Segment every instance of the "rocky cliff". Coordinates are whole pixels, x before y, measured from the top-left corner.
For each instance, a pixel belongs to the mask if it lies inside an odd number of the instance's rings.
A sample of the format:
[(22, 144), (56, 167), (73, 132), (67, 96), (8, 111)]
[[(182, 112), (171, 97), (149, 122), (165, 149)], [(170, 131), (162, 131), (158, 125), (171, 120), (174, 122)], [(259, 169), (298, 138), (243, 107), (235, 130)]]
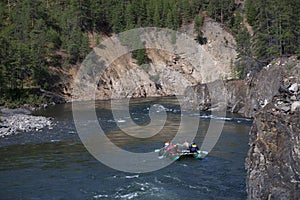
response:
[[(237, 54), (235, 48), (236, 43), (234, 37), (222, 27), (222, 25), (208, 18), (205, 21), (203, 28), (204, 35), (207, 39), (207, 44), (203, 45), (198, 44), (194, 39), (194, 28), (192, 23), (183, 27), (181, 37), (192, 38), (188, 41), (191, 44), (183, 43), (177, 37), (176, 46), (172, 52), (165, 51), (161, 49), (161, 45), (159, 39), (155, 37), (157, 49), (147, 49), (147, 55), (149, 59), (149, 64), (142, 65), (138, 65), (136, 61), (128, 54), (123, 55), (107, 66), (105, 72), (99, 78), (95, 98), (100, 99), (120, 98), (129, 97), (163, 96), (174, 95), (183, 95), (186, 87), (194, 85), (198, 83), (206, 83), (212, 80), (219, 79), (231, 79), (234, 75), (232, 65), (236, 58)], [(83, 93), (72, 97), (77, 100), (87, 100), (91, 99), (93, 94)], [(84, 80), (93, 79), (92, 75), (86, 78), (80, 83), (83, 89), (94, 83)], [(201, 57), (191, 58), (197, 60), (197, 65), (190, 62), (190, 57), (194, 57), (195, 54)], [(67, 91), (72, 91), (75, 83), (72, 83)], [(100, 52), (100, 47), (96, 47), (94, 52)], [(190, 53), (194, 51), (198, 54)], [(147, 43), (153, 41), (145, 41)], [(98, 53), (99, 57), (102, 56)]]
[(226, 96), (222, 95), (222, 91), (219, 87), (215, 87), (216, 82), (189, 87), (185, 92), (184, 107), (188, 109), (203, 110), (222, 109), (216, 102), (212, 103), (211, 98), (218, 99), (227, 98), (227, 110), (231, 112), (237, 112), (247, 117), (254, 117), (253, 125), (251, 130), (249, 143), (250, 147), (246, 161), (247, 175), (247, 185), (248, 199), (300, 199), (300, 62), (295, 57), (278, 59), (272, 62), (253, 77), (243, 81), (227, 81), (223, 83), (226, 90)]
[[(226, 90), (227, 106), (227, 111), (232, 112), (239, 113), (246, 117), (254, 118), (255, 114), (270, 102), (271, 102), (274, 96), (278, 94), (283, 85), (289, 85), (287, 79), (298, 73), (297, 71), (300, 64), (295, 57), (287, 59), (277, 59), (265, 67), (257, 74), (244, 80), (238, 80), (224, 81), (224, 86)], [(211, 83), (207, 84), (201, 84), (193, 86), (187, 88), (184, 95), (184, 108), (198, 110), (207, 111), (212, 108), (217, 109), (218, 105), (211, 105), (211, 94), (209, 94), (208, 86), (215, 83)], [(218, 88), (213, 89), (218, 91)]]
[(187, 88), (184, 93), (183, 105), (183, 109), (189, 109), (203, 111), (213, 111), (211, 110), (219, 111), (223, 110), (223, 103), (225, 103), (227, 108), (226, 108), (228, 112), (240, 113), (243, 114), (245, 110), (245, 100), (247, 96), (248, 92), (248, 86), (245, 81), (241, 80), (236, 80), (232, 81), (225, 81), (220, 84), (219, 81), (216, 81), (204, 84), (200, 84), (193, 86)]
[(250, 147), (246, 161), (247, 175), (247, 185), (248, 199), (300, 199), (300, 100), (300, 64), (288, 73), (284, 73), (283, 76), (289, 75), (280, 84), (280, 88), (278, 94), (262, 109), (256, 114), (250, 134)]

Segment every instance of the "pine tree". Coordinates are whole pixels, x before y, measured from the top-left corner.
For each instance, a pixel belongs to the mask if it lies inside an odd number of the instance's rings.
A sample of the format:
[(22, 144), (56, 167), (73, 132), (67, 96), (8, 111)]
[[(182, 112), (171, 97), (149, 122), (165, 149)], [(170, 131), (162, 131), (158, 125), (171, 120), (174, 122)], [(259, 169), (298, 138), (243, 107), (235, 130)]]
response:
[(190, 22), (192, 20), (193, 16), (193, 14), (190, 4), (188, 0), (182, 0), (182, 14), (183, 18), (182, 16), (184, 22)]
[(256, 0), (247, 0), (245, 3), (246, 16), (248, 21), (251, 26), (254, 26), (255, 24), (257, 13), (258, 15), (256, 8), (257, 8), (256, 4), (255, 6)]
[(137, 64), (140, 65), (147, 64), (148, 62), (148, 58), (146, 53), (146, 49), (141, 49), (137, 50), (137, 55), (136, 60), (137, 58)]
[(217, 15), (217, 11), (219, 6), (218, 0), (210, 0), (208, 3), (207, 8), (207, 12), (210, 17), (216, 20), (218, 19)]
[(156, 6), (154, 12), (154, 16), (152, 17), (154, 17), (153, 21), (153, 25), (156, 27), (161, 27), (161, 19), (159, 10), (158, 6)]
[(174, 26), (174, 30), (176, 30), (181, 26), (181, 22), (182, 22), (181, 16), (179, 12), (179, 8), (177, 3), (178, 2), (174, 0), (174, 1), (169, 2), (172, 4), (172, 8), (171, 9), (173, 18)]
[(118, 2), (115, 6), (113, 10), (112, 11), (112, 19), (111, 24), (112, 22), (112, 28), (113, 32), (118, 33), (122, 32), (123, 31), (125, 27), (124, 28), (124, 23), (123, 19), (124, 19), (123, 7), (122, 2), (120, 3)]
[(169, 9), (167, 14), (166, 23), (166, 27), (170, 29), (175, 29), (175, 25), (173, 19), (172, 11)]
[(200, 32), (204, 22), (204, 19), (202, 15), (200, 14), (196, 16), (194, 20), (195, 24), (195, 32), (198, 33)]
[(0, 72), (0, 91), (4, 90), (7, 88), (8, 84), (9, 77), (7, 75), (7, 68), (9, 63), (8, 62), (8, 58), (10, 55), (8, 54), (10, 46), (9, 43), (5, 37), (1, 36), (0, 37)]
[(279, 2), (281, 3), (279, 11), (280, 12), (279, 19), (279, 32), (281, 36), (280, 39), (280, 46), (281, 46), (280, 50), (280, 54), (283, 55), (290, 55), (295, 53), (296, 52), (300, 42), (299, 43), (300, 33), (300, 19), (299, 14), (300, 8), (299, 10), (300, 4), (299, 6), (300, 1), (298, 0), (298, 4), (294, 1), (283, 1)]
[[(239, 62), (243, 64), (252, 63), (244, 69), (245, 74), (249, 68), (258, 67), (252, 61), (268, 62), (272, 59), (281, 56), (300, 55), (300, 0), (247, 0), (245, 4), (247, 20), (253, 28), (255, 34), (251, 37), (243, 25), (243, 15), (239, 13), (234, 0), (137, 0), (48, 0), (44, 1), (36, 0), (24, 0), (22, 1), (0, 1), (0, 89), (9, 89), (36, 86), (47, 87), (44, 83), (50, 75), (48, 70), (49, 66), (54, 67), (65, 67), (81, 62), (90, 49), (87, 33), (91, 32), (97, 35), (119, 33), (127, 29), (144, 26), (167, 27), (176, 30), (181, 27), (183, 22), (189, 24), (194, 18), (196, 38), (201, 44), (205, 43), (201, 29), (203, 21), (202, 10), (206, 12), (212, 18), (223, 23), (226, 27), (230, 28), (236, 39)], [(132, 52), (133, 57), (137, 59), (138, 63), (143, 63), (148, 61), (145, 49)], [(137, 34), (132, 41), (136, 40), (131, 47), (143, 47), (138, 38)], [(172, 34), (171, 40), (176, 43), (176, 35)]]
[(135, 19), (134, 13), (133, 10), (133, 6), (130, 4), (128, 4), (125, 11), (125, 16), (126, 30), (130, 30), (130, 29), (134, 28), (135, 24), (136, 24)]
[(153, 26), (154, 22), (153, 23), (154, 19), (154, 6), (153, 1), (155, 0), (149, 0), (148, 3), (147, 5), (146, 3), (146, 25), (149, 26)]

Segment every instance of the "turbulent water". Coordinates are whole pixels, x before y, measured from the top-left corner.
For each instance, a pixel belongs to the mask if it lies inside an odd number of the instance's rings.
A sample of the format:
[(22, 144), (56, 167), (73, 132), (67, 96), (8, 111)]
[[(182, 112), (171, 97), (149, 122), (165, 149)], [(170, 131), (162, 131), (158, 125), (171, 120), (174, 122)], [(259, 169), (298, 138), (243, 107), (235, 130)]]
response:
[[(204, 160), (184, 159), (175, 162), (167, 167), (157, 171), (146, 173), (129, 173), (117, 171), (106, 166), (94, 158), (85, 148), (77, 134), (72, 117), (72, 104), (59, 105), (40, 111), (36, 114), (54, 118), (55, 124), (54, 129), (19, 134), (6, 137), (0, 139), (0, 199), (147, 199), (168, 199), (172, 200), (199, 199), (246, 199), (246, 172), (244, 168), (244, 163), (247, 151), (248, 135), (251, 121), (237, 116), (229, 115), (219, 118), (208, 113), (195, 113), (181, 110), (176, 98), (147, 98), (130, 101), (130, 116), (137, 124), (142, 125), (149, 123), (150, 119), (148, 113), (150, 106), (154, 104), (160, 104), (162, 109), (166, 110), (168, 118), (164, 128), (159, 135), (148, 139), (135, 139), (131, 137), (127, 137), (118, 129), (116, 122), (126, 122), (127, 118), (114, 119), (110, 110), (110, 101), (102, 101), (96, 102), (96, 109), (99, 122), (111, 140), (117, 145), (123, 149), (134, 152), (148, 152), (160, 147), (166, 139), (171, 139), (178, 129), (181, 115), (187, 115), (200, 119), (199, 129), (195, 141), (200, 145), (211, 120), (225, 121), (222, 134), (217, 144)], [(90, 104), (90, 101), (83, 104)]]

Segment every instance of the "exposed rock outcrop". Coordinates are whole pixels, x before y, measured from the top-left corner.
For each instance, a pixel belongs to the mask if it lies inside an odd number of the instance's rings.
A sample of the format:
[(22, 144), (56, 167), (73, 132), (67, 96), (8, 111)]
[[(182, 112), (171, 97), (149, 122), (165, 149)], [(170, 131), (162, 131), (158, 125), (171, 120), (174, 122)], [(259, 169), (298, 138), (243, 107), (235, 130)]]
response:
[[(297, 87), (300, 81), (296, 82), (292, 76), (284, 80), (286, 81), (280, 86), (280, 93), (273, 98), (271, 102), (267, 104), (264, 108), (260, 110), (256, 116), (250, 133), (250, 137), (248, 157), (246, 161), (246, 167), (248, 171), (247, 178), (247, 185), (248, 199), (300, 199), (300, 103), (297, 98), (293, 98), (299, 95), (300, 93)], [(293, 75), (300, 78), (300, 73)], [(292, 81), (292, 85), (286, 83)]]
[(244, 115), (248, 117), (254, 117), (256, 112), (257, 112), (265, 106), (270, 102), (271, 102), (273, 97), (278, 94), (281, 85), (285, 77), (288, 77), (291, 72), (286, 66), (292, 65), (296, 65), (296, 59), (292, 58), (290, 59), (280, 59), (276, 60), (267, 66), (262, 69), (257, 75), (248, 82), (248, 92), (247, 97), (245, 101), (245, 110)]
[[(288, 85), (289, 89), (284, 90), (293, 90), (297, 89), (298, 85), (291, 85), (290, 80), (295, 80), (300, 78), (296, 76), (299, 72), (300, 64), (295, 57), (287, 59), (280, 59), (276, 60), (264, 68), (257, 74), (253, 77), (245, 80), (235, 81), (225, 81), (223, 86), (227, 89), (226, 95), (228, 103), (227, 104), (227, 110), (230, 112), (240, 113), (246, 117), (254, 117), (256, 113), (270, 102), (271, 102), (274, 96), (278, 94), (283, 87)], [(185, 91), (184, 106), (185, 109), (190, 109), (206, 111), (215, 106), (211, 105), (211, 100), (209, 92), (206, 86), (213, 83), (208, 84), (202, 84), (190, 87)], [(290, 98), (298, 100), (298, 95), (294, 95)], [(293, 109), (297, 107), (297, 103), (294, 103)]]
[(220, 84), (218, 81), (213, 82), (189, 87), (185, 90), (183, 102), (183, 109), (188, 109), (204, 111), (209, 111), (213, 110), (217, 111), (219, 110), (223, 110), (223, 103), (226, 103), (227, 107), (227, 111), (237, 113), (244, 113), (245, 104), (245, 100), (247, 96), (247, 86), (245, 81), (239, 80), (233, 81), (226, 81)]
[[(207, 38), (207, 42), (204, 46), (203, 44), (204, 49), (210, 53), (212, 55), (216, 62), (220, 63), (221, 65), (216, 67), (218, 68), (216, 69), (223, 71), (227, 70), (227, 72), (223, 74), (223, 79), (225, 80), (230, 79), (234, 77), (232, 72), (234, 63), (236, 59), (237, 55), (236, 48), (236, 43), (235, 39), (231, 33), (227, 31), (226, 32), (225, 26), (223, 26), (208, 17), (207, 16), (204, 22), (202, 30), (203, 30), (203, 37)], [(227, 66), (226, 68), (223, 66)]]
[[(193, 34), (194, 29), (192, 24), (182, 30), (183, 33), (176, 39), (176, 43), (173, 48), (170, 40), (171, 34), (166, 34), (164, 38), (156, 35), (145, 35), (146, 40), (147, 54), (150, 61), (149, 64), (139, 66), (129, 53), (116, 59), (111, 64), (105, 60), (98, 61), (103, 54), (107, 54), (111, 57), (115, 56), (116, 52), (110, 52), (104, 47), (105, 45), (95, 48), (95, 56), (89, 61), (84, 63), (83, 67), (87, 67), (86, 76), (79, 81), (83, 90), (90, 87), (92, 88), (97, 80), (98, 83), (96, 91), (79, 93), (73, 96), (73, 100), (88, 100), (92, 99), (95, 92), (95, 99), (103, 99), (133, 97), (160, 96), (177, 95), (183, 95), (184, 91), (186, 87), (200, 83), (206, 83), (218, 79), (229, 79), (233, 77), (232, 63), (236, 60), (235, 40), (232, 35), (228, 32), (218, 23), (208, 18), (204, 24), (203, 31), (208, 40), (207, 44), (202, 46), (195, 41)], [(97, 76), (96, 68), (101, 65), (106, 68), (105, 73), (102, 73), (100, 77)], [(115, 41), (114, 46), (118, 47), (122, 46), (120, 41)], [(169, 49), (173, 51), (165, 51), (162, 45), (166, 46), (170, 45)], [(148, 43), (152, 43), (156, 48), (147, 48)], [(75, 82), (68, 91), (75, 87), (78, 88)], [(195, 63), (191, 63), (190, 60), (195, 60)], [(123, 51), (119, 47), (118, 52)]]

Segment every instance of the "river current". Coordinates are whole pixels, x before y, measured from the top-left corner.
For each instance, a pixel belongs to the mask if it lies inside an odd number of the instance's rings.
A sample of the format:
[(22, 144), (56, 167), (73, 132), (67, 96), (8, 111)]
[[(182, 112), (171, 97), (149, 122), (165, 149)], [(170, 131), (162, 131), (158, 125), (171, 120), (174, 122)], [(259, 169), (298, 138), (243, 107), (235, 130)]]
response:
[[(159, 103), (166, 112), (168, 118), (162, 133), (155, 137), (140, 139), (125, 136), (117, 127), (117, 122), (124, 122), (129, 119), (114, 119), (110, 109), (110, 101), (97, 101), (95, 105), (99, 123), (108, 136), (116, 145), (125, 150), (135, 152), (148, 152), (161, 147), (165, 140), (172, 139), (177, 130), (181, 115), (187, 115), (200, 119), (198, 132), (194, 141), (200, 145), (211, 120), (225, 122), (220, 139), (208, 156), (201, 160), (197, 160), (190, 158), (181, 159), (162, 169), (153, 172), (143, 173), (129, 173), (115, 170), (103, 164), (93, 157), (85, 148), (78, 136), (73, 120), (71, 104), (57, 105), (33, 114), (53, 117), (55, 124), (51, 130), (46, 129), (36, 132), (21, 133), (0, 139), (0, 199), (135, 199), (154, 200), (217, 199), (246, 199), (246, 173), (244, 165), (248, 147), (248, 135), (252, 121), (236, 115), (228, 114), (224, 117), (220, 117), (206, 113), (193, 112), (181, 110), (175, 97), (167, 97), (165, 98), (148, 98), (131, 100), (129, 112), (136, 124), (143, 125), (149, 123), (150, 119), (148, 114), (150, 106)], [(89, 104), (92, 102), (86, 102), (82, 104)]]

